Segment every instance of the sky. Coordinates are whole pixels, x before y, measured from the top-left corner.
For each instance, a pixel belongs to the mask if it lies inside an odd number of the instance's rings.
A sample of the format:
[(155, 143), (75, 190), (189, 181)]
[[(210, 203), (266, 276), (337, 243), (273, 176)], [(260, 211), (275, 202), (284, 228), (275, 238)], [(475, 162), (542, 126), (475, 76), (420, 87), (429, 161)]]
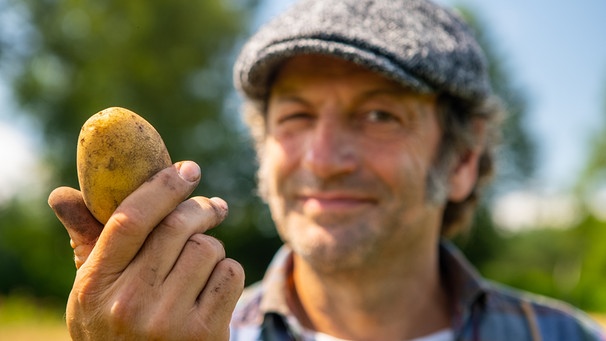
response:
[[(563, 191), (573, 184), (586, 159), (586, 152), (590, 137), (602, 126), (606, 126), (606, 19), (606, 0), (557, 1), (541, 0), (510, 0), (506, 1), (468, 0), (435, 0), (440, 3), (449, 6), (461, 4), (473, 9), (488, 26), (497, 48), (514, 74), (512, 78), (526, 92), (530, 102), (527, 124), (537, 142), (539, 167), (536, 178), (532, 180), (532, 187), (539, 191)], [(0, 159), (0, 201), (23, 188), (30, 188), (41, 175), (37, 151), (40, 143), (35, 126), (14, 114), (15, 110), (10, 104), (10, 94), (7, 88), (0, 83)], [(289, 5), (292, 0), (265, 0), (256, 25), (263, 22)]]
[(11, 104), (10, 94), (5, 84), (0, 81), (0, 161), (0, 195), (0, 209), (2, 203), (6, 200), (10, 199), (14, 194), (25, 189), (30, 189), (40, 185), (44, 173), (40, 168), (39, 142), (33, 125), (29, 122), (24, 121), (21, 117), (15, 116), (16, 109)]

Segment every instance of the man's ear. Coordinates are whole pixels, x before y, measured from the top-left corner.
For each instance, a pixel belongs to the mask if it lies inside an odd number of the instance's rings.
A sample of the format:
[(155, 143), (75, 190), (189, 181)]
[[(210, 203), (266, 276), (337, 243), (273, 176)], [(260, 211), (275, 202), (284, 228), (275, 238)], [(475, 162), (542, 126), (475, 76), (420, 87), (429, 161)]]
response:
[(458, 163), (453, 169), (450, 175), (449, 182), (449, 189), (448, 200), (454, 202), (460, 202), (466, 199), (471, 193), (474, 188), (478, 178), (478, 165), (481, 152), (478, 152), (476, 148), (467, 152), (459, 158)]
[(451, 172), (449, 179), (449, 190), (448, 199), (453, 202), (460, 202), (466, 199), (472, 192), (478, 180), (479, 165), (479, 161), (484, 150), (485, 132), (485, 121), (481, 119), (477, 119), (473, 121), (474, 145), (457, 159)]

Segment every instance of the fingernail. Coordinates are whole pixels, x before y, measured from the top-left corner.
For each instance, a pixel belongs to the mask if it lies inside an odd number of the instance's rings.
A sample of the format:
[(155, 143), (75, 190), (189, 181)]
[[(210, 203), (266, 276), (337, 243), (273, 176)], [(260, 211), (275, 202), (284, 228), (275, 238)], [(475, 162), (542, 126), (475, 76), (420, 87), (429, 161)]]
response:
[(201, 171), (199, 167), (195, 162), (189, 161), (183, 161), (176, 165), (179, 175), (185, 180), (189, 182), (194, 182), (200, 179)]
[(217, 206), (222, 209), (222, 211), (223, 217), (227, 216), (228, 210), (228, 206), (226, 202), (222, 199), (218, 197), (213, 197), (209, 199), (211, 201)]

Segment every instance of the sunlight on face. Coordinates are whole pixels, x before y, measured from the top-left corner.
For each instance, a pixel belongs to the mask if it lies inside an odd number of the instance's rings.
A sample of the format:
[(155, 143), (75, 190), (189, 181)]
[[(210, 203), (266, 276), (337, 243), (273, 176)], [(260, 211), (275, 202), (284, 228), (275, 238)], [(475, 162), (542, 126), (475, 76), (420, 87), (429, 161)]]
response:
[(435, 111), (435, 97), (414, 95), (393, 81), (351, 63), (327, 57), (303, 56), (292, 59), (283, 66), (275, 80), (269, 100), (267, 125), (268, 133), (260, 160), (260, 186), (267, 199), (281, 236), (297, 253), (318, 266), (326, 268), (359, 266), (363, 263), (378, 261), (388, 254), (397, 254), (402, 248), (435, 241), (438, 235), (440, 215), (438, 208), (427, 204), (425, 191), (428, 173), (438, 146), (440, 132)]

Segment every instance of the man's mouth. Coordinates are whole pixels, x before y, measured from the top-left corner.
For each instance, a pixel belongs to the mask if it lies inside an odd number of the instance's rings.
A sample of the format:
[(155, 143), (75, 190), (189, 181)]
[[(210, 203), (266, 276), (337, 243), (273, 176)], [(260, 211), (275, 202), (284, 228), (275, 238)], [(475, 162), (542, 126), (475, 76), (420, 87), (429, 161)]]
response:
[(332, 191), (334, 192), (324, 192), (304, 193), (298, 196), (297, 197), (303, 208), (303, 210), (309, 213), (338, 212), (345, 212), (360, 209), (377, 203), (377, 200), (368, 196), (355, 193)]

